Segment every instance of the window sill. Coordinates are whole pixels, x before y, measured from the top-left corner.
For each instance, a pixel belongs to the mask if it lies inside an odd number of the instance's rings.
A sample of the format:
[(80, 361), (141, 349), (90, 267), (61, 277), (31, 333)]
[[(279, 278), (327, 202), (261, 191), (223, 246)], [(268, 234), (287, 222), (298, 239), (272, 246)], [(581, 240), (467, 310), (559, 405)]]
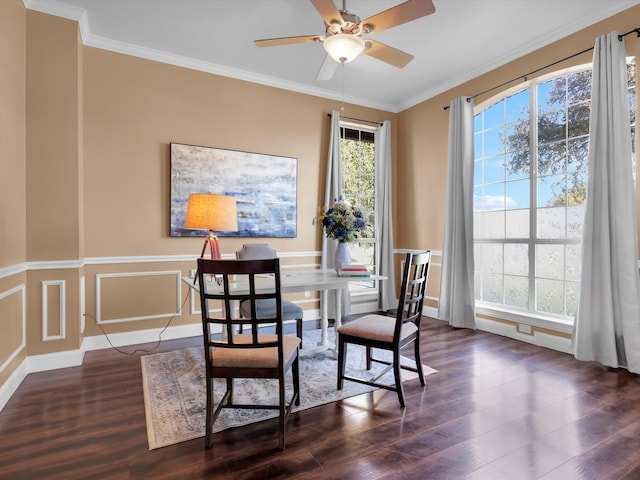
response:
[(486, 316), (509, 321), (569, 334), (573, 334), (573, 319), (569, 319), (557, 317), (547, 316), (510, 309), (504, 307), (500, 308), (486, 303), (476, 302), (476, 314), (480, 314)]

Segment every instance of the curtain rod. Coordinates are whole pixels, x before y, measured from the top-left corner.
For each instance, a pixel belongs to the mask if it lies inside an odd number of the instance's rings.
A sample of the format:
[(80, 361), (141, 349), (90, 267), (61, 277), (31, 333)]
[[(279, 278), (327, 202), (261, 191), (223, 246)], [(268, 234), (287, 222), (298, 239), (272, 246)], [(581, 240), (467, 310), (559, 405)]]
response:
[[(468, 101), (482, 95), (507, 85), (518, 80), (522, 79), (526, 80), (528, 76), (565, 61), (595, 49), (593, 46), (578, 52), (570, 55), (554, 62), (512, 79), (483, 91), (467, 98)], [(639, 38), (640, 36), (640, 26), (626, 33), (618, 35), (618, 39), (622, 41), (624, 37), (635, 32)], [(445, 106), (442, 110), (446, 110), (450, 108), (449, 106)]]
[[(382, 122), (377, 121), (373, 121), (355, 118), (351, 117), (343, 116), (341, 114), (340, 118), (343, 119), (352, 120), (354, 121), (368, 123), (378, 125), (382, 125)], [(330, 117), (332, 117), (331, 113), (326, 114)]]

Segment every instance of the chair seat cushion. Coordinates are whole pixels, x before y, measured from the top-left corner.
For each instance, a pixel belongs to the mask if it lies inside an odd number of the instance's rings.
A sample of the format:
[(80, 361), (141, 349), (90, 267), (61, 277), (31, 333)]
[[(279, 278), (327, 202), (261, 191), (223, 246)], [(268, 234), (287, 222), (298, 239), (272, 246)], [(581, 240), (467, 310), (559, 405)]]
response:
[[(377, 341), (392, 342), (395, 328), (396, 318), (375, 314), (371, 314), (359, 318), (342, 325), (338, 330), (339, 333)], [(408, 322), (402, 325), (400, 340), (405, 338), (418, 330), (417, 326), (413, 322)]]
[[(275, 299), (256, 300), (256, 312), (258, 318), (268, 318), (276, 316), (276, 303)], [(303, 319), (303, 309), (291, 301), (282, 300), (283, 316), (283, 320)], [(241, 302), (239, 310), (240, 314), (243, 318), (251, 318), (251, 306), (250, 301), (246, 300)]]
[[(212, 366), (217, 367), (258, 368), (274, 368), (278, 367), (278, 351), (277, 347), (236, 349), (232, 348), (222, 348), (215, 348), (212, 355)], [(285, 365), (295, 355), (300, 344), (300, 340), (297, 336), (283, 335), (283, 358)], [(234, 335), (234, 341), (237, 343), (251, 343), (251, 335), (247, 334)], [(258, 336), (260, 342), (277, 341), (277, 335), (273, 334), (262, 334)]]

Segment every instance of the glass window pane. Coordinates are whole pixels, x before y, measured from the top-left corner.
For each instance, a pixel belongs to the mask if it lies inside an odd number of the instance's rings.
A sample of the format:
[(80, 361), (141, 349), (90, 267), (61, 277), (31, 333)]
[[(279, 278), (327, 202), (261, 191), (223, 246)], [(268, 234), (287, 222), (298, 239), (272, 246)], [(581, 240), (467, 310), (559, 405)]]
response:
[(537, 234), (538, 238), (549, 239), (564, 239), (566, 236), (566, 212), (564, 207), (557, 207), (553, 208), (545, 208), (537, 210)]
[(561, 173), (565, 171), (566, 143), (564, 139), (558, 142), (554, 142), (549, 144), (539, 145), (538, 150), (538, 175), (544, 175)]
[(565, 290), (566, 308), (565, 315), (575, 317), (577, 310), (578, 299), (579, 289), (579, 283), (575, 282), (566, 282), (565, 286)]
[(561, 315), (564, 313), (564, 285), (562, 281), (545, 279), (536, 279), (536, 310)]
[(482, 263), (482, 272), (503, 274), (503, 244), (483, 244), (481, 249)]
[(566, 174), (560, 174), (558, 175), (551, 175), (540, 177), (538, 177), (537, 188), (538, 199), (537, 204), (538, 207), (555, 206), (566, 205)]
[(504, 100), (501, 100), (484, 110), (484, 115), (483, 119), (484, 123), (483, 127), (486, 129), (492, 128), (496, 126), (504, 124)]
[(482, 278), (479, 272), (477, 270), (474, 274), (474, 284), (475, 296), (475, 300), (482, 300), (481, 294), (482, 288)]
[(527, 178), (526, 180), (522, 180), (510, 181), (506, 183), (506, 194), (505, 205), (506, 209), (516, 209), (529, 208), (530, 200), (530, 182)]
[(564, 279), (565, 264), (564, 255), (565, 245), (536, 245), (536, 278), (557, 279)]
[(587, 164), (588, 158), (588, 149), (589, 141), (588, 137), (582, 137), (580, 138), (571, 139), (568, 141), (567, 162), (567, 171), (579, 171), (586, 174), (588, 170)]
[(530, 100), (530, 91), (528, 88), (506, 98), (506, 122), (510, 123), (517, 121), (520, 123), (525, 123), (528, 127)]
[(505, 238), (515, 239), (516, 238), (521, 238), (525, 239), (529, 238), (530, 224), (530, 209), (519, 209), (517, 210), (510, 210), (506, 211), (505, 228)]
[(498, 210), (496, 209), (505, 210), (505, 194), (504, 190), (505, 186), (503, 182), (498, 184), (484, 185), (482, 200), (483, 210)]
[(492, 211), (484, 213), (483, 224), (483, 230), (484, 238), (489, 239), (501, 239), (505, 238), (505, 212), (503, 211)]
[(483, 134), (481, 133), (476, 133), (474, 136), (474, 158), (478, 159), (482, 157), (483, 153)]
[(555, 111), (540, 112), (538, 119), (538, 142), (541, 144), (552, 142), (566, 138), (566, 115), (564, 110), (553, 110)]
[(568, 137), (575, 137), (583, 135), (588, 135), (589, 131), (589, 127), (590, 109), (588, 104), (577, 104), (569, 107), (568, 112)]
[(548, 81), (538, 85), (538, 109), (543, 112), (545, 111), (556, 110), (560, 108), (564, 109), (566, 102), (566, 78), (563, 76)]
[(580, 280), (581, 262), (581, 245), (566, 245), (565, 256), (565, 279), (569, 281), (574, 281), (578, 282)]
[(484, 143), (483, 148), (483, 156), (486, 157), (494, 156), (499, 154), (504, 153), (505, 149), (504, 138), (504, 128), (500, 126), (484, 132), (483, 139)]
[(511, 276), (505, 275), (504, 279), (505, 289), (505, 305), (521, 308), (528, 309), (529, 303), (529, 281), (527, 277)]
[(497, 156), (485, 159), (483, 163), (483, 172), (484, 176), (483, 179), (484, 183), (504, 182), (505, 178), (505, 160), (504, 155)]
[(567, 201), (568, 205), (580, 205), (584, 204), (586, 200), (587, 184), (587, 174), (579, 171), (568, 173), (567, 178)]
[(482, 273), (482, 300), (489, 302), (503, 304), (503, 276), (498, 274)]
[(585, 71), (578, 72), (567, 75), (567, 85), (569, 102), (573, 104), (591, 99), (591, 78), (592, 74), (590, 69)]
[(585, 211), (585, 205), (567, 206), (567, 238), (570, 239), (581, 240), (583, 231)]
[(483, 164), (482, 160), (475, 160), (474, 163), (474, 186), (482, 185), (483, 181)]
[(484, 236), (483, 223), (483, 219), (484, 213), (482, 212), (474, 211), (473, 216), (473, 227), (474, 239), (481, 239), (485, 238)]
[(479, 187), (474, 187), (474, 193), (473, 198), (474, 206), (474, 212), (484, 211), (483, 193), (484, 189), (482, 186), (477, 186)]
[(480, 113), (474, 116), (474, 132), (478, 132), (482, 130), (482, 122), (483, 112)]
[(519, 150), (506, 154), (506, 170), (508, 179), (529, 178), (530, 172), (530, 154), (528, 146), (526, 150)]
[(528, 245), (524, 244), (504, 244), (504, 273), (512, 275), (527, 276), (529, 271)]

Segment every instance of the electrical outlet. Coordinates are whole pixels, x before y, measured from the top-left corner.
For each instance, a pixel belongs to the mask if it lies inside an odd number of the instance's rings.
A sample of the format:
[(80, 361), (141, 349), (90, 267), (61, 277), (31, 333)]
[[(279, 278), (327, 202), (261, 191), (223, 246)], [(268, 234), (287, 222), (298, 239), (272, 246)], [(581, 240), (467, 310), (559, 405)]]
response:
[(311, 292), (309, 291), (305, 291), (304, 294), (305, 298), (309, 298), (311, 296)]
[(518, 332), (531, 335), (532, 333), (532, 329), (530, 325), (524, 324), (518, 324)]

